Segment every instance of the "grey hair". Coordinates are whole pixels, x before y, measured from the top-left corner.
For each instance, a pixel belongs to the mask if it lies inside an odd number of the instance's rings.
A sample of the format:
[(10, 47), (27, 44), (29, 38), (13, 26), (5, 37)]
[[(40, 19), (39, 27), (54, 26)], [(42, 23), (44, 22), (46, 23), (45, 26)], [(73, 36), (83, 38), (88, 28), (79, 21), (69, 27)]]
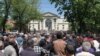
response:
[(91, 43), (89, 42), (83, 42), (82, 45), (83, 50), (85, 51), (89, 51), (89, 50), (91, 47)]

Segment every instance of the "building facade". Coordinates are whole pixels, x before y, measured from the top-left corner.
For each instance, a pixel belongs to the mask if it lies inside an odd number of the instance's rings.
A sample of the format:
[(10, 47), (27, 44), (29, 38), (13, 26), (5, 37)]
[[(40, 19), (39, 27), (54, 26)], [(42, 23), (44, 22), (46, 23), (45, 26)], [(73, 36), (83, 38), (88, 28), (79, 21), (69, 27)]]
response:
[(43, 15), (43, 19), (41, 20), (36, 20), (30, 21), (29, 26), (28, 26), (31, 32), (32, 31), (35, 29), (38, 30), (52, 30), (61, 31), (59, 30), (65, 31), (69, 30), (69, 23), (64, 20), (66, 19), (62, 18), (61, 18), (57, 15), (50, 12), (45, 12), (47, 13), (41, 14)]

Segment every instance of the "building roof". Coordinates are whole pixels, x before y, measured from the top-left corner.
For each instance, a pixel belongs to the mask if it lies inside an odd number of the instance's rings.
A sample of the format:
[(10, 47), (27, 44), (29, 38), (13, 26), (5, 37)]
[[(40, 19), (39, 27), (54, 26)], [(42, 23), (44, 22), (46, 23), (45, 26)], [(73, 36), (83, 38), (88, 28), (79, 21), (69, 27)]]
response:
[(50, 12), (47, 12), (42, 14), (44, 18), (45, 17), (56, 17), (61, 18), (59, 16), (55, 14)]

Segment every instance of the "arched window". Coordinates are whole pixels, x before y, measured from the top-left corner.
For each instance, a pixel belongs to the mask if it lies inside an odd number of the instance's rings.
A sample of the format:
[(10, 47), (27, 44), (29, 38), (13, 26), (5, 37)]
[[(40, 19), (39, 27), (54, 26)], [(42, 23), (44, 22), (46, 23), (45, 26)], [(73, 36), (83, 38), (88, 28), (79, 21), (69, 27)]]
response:
[(51, 30), (52, 28), (52, 20), (50, 19), (46, 19), (45, 23), (45, 27), (48, 27), (48, 30)]

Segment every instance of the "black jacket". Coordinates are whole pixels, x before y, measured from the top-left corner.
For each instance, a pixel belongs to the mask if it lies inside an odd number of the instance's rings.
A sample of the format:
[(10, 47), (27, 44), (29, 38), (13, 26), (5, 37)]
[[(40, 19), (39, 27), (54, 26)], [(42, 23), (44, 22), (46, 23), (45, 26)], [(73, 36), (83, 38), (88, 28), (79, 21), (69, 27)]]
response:
[(94, 55), (96, 56), (100, 56), (100, 50), (99, 52), (95, 52)]

